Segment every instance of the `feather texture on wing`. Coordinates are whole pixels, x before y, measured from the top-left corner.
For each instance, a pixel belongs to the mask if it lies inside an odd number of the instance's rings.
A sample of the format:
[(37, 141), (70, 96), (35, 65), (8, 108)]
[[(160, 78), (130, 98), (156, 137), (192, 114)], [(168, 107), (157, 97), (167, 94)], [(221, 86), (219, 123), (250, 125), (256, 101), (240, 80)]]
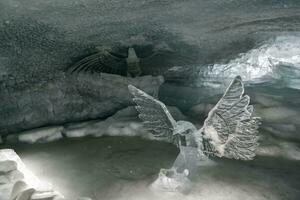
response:
[(249, 105), (250, 99), (249, 95), (244, 95), (244, 87), (240, 76), (237, 76), (231, 83), (225, 92), (223, 96), (212, 110), (210, 111), (202, 129), (203, 139), (203, 147), (205, 152), (209, 155), (238, 159), (247, 160), (253, 159), (258, 142), (257, 143), (258, 137), (257, 135), (260, 122), (260, 118), (252, 117), (253, 107)]
[(133, 101), (137, 104), (136, 108), (139, 113), (139, 118), (143, 121), (144, 127), (148, 130), (152, 132), (155, 137), (163, 137), (168, 139), (172, 139), (175, 126), (176, 122), (173, 118), (164, 104), (158, 100), (155, 99), (151, 96), (131, 85), (129, 85), (128, 88), (130, 93), (134, 96)]
[(106, 73), (117, 74), (125, 76), (127, 75), (127, 68), (126, 57), (117, 56), (115, 55), (111, 52), (105, 49), (98, 49), (98, 52), (97, 52), (86, 57), (80, 60), (70, 67), (70, 70), (72, 73), (77, 72), (77, 73), (84, 72), (91, 72)]

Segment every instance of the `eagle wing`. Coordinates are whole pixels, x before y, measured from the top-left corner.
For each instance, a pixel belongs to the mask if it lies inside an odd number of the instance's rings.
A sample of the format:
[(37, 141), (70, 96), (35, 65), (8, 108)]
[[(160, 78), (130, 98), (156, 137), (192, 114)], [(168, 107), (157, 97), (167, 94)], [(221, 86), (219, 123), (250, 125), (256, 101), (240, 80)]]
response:
[(250, 160), (254, 158), (256, 148), (258, 145), (258, 130), (260, 123), (260, 118), (252, 116), (253, 110), (253, 106), (249, 105), (250, 99), (249, 95), (244, 95), (244, 86), (240, 76), (236, 76), (225, 92), (223, 96), (211, 111), (210, 111), (202, 129), (203, 139), (203, 148), (205, 153), (209, 155), (245, 160)]
[(129, 84), (128, 88), (130, 93), (134, 96), (133, 100), (136, 104), (136, 108), (139, 113), (139, 117), (143, 122), (144, 127), (151, 132), (156, 137), (160, 137), (165, 138), (171, 141), (173, 140), (173, 133), (175, 126), (176, 122), (169, 112), (167, 108), (163, 103), (158, 100), (147, 94), (141, 90)]
[(69, 69), (72, 73), (77, 72), (77, 73), (84, 72), (92, 72), (116, 74), (126, 76), (127, 74), (127, 67), (126, 58), (115, 54), (106, 49), (98, 49), (98, 52), (95, 53), (83, 58), (70, 67), (70, 69)]

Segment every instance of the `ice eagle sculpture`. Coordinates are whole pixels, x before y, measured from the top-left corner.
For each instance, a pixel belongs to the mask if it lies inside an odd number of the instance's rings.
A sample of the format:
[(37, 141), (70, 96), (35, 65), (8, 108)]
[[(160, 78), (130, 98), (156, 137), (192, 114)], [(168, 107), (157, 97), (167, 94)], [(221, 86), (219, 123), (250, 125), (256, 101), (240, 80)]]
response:
[[(249, 105), (250, 101), (250, 97), (244, 94), (244, 86), (240, 76), (236, 76), (231, 83), (220, 100), (209, 113), (202, 128), (198, 129), (191, 123), (187, 121), (175, 121), (164, 104), (141, 90), (131, 85), (128, 86), (130, 92), (133, 96), (133, 100), (136, 104), (136, 108), (139, 113), (139, 117), (143, 122), (144, 127), (151, 132), (156, 137), (164, 138), (175, 143), (180, 150), (181, 155), (189, 157), (188, 153), (195, 149), (197, 153), (192, 153), (193, 156), (197, 156), (199, 160), (209, 159), (208, 157), (213, 156), (244, 160), (252, 160), (255, 156), (255, 151), (258, 145), (258, 130), (260, 123), (260, 117), (252, 117), (253, 111), (253, 106)], [(197, 158), (190, 158), (195, 160)]]

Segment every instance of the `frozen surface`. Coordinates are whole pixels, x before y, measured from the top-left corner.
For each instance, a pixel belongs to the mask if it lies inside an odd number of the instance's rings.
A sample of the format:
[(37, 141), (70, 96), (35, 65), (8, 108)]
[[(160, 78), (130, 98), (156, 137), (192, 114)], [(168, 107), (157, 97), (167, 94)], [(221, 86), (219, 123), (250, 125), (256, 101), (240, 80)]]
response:
[(28, 168), (42, 180), (52, 183), (56, 189), (60, 191), (67, 197), (85, 196), (97, 200), (121, 200), (125, 199), (140, 200), (160, 199), (167, 200), (185, 199), (190, 200), (202, 199), (211, 200), (270, 200), (298, 200), (300, 196), (300, 184), (299, 161), (289, 160), (279, 157), (257, 157), (254, 161), (246, 162), (214, 159), (216, 165), (200, 168), (196, 175), (192, 177), (192, 188), (188, 194), (154, 192), (149, 188), (155, 179), (161, 168), (170, 168), (178, 153), (176, 147), (164, 142), (148, 141), (135, 137), (103, 137), (101, 138), (85, 138), (69, 140), (62, 140), (46, 144), (18, 145), (14, 147)]

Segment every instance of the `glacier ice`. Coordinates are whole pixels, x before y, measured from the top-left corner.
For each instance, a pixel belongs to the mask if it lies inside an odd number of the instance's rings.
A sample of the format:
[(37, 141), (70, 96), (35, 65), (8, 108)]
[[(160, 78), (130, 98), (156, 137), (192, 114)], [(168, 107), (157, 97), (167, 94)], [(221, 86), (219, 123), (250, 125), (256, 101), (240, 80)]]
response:
[(283, 86), (291, 88), (300, 89), (300, 36), (296, 35), (291, 36), (281, 36), (269, 41), (257, 48), (251, 50), (245, 53), (240, 54), (236, 59), (231, 60), (227, 63), (218, 63), (206, 66), (199, 66), (198, 72), (197, 85), (202, 86), (219, 87), (220, 85), (225, 87), (231, 79), (237, 75), (240, 75), (245, 82), (250, 84), (253, 83), (261, 83), (279, 81), (284, 81)]

